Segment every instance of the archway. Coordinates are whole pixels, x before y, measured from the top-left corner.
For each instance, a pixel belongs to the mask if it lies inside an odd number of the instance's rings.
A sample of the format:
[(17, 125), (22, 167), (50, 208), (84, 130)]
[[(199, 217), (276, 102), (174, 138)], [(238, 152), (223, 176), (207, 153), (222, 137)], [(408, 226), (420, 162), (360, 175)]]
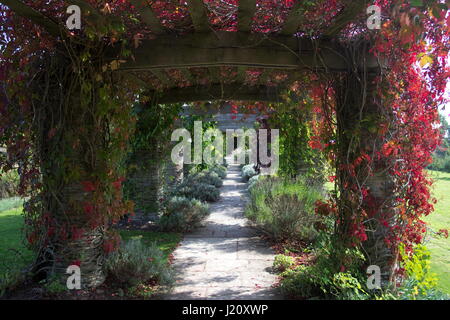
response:
[[(407, 171), (412, 168), (421, 190), (428, 184), (420, 169), (436, 142), (433, 138), (419, 145), (425, 150), (400, 169), (395, 162), (401, 153), (395, 148), (401, 144), (398, 134), (403, 129), (411, 140), (415, 133), (404, 128), (403, 123), (416, 123), (416, 119), (391, 120), (408, 110), (402, 108), (404, 101), (420, 103), (419, 113), (428, 119), (421, 132), (432, 132), (434, 95), (418, 96), (427, 90), (415, 72), (400, 68), (392, 58), (396, 57), (403, 62), (412, 57), (407, 49), (384, 55), (379, 46), (374, 50), (364, 36), (368, 1), (343, 1), (319, 4), (313, 8), (304, 7), (302, 3), (289, 1), (279, 5), (275, 21), (268, 29), (262, 17), (267, 8), (253, 0), (229, 5), (234, 22), (227, 26), (213, 22), (219, 11), (208, 1), (192, 0), (178, 7), (161, 8), (155, 3), (136, 1), (93, 7), (90, 1), (73, 0), (83, 11), (84, 30), (68, 32), (63, 25), (65, 0), (48, 3), (2, 0), (15, 14), (4, 19), (14, 35), (22, 36), (7, 42), (11, 46), (5, 68), (8, 73), (8, 104), (21, 107), (30, 126), (16, 127), (7, 134), (9, 139), (28, 146), (24, 149), (34, 155), (22, 184), (29, 186), (31, 176), (40, 183), (35, 191), (36, 206), (30, 209), (29, 219), (30, 225), (29, 239), (41, 253), (40, 258), (45, 267), (62, 274), (72, 261), (81, 259), (87, 286), (95, 286), (103, 282), (102, 259), (104, 247), (111, 249), (114, 243), (104, 238), (109, 224), (131, 209), (121, 197), (121, 173), (113, 171), (123, 157), (133, 125), (130, 115), (131, 106), (139, 95), (152, 111), (158, 103), (170, 103), (217, 98), (223, 99), (276, 101), (303, 73), (318, 84), (313, 94), (327, 106), (335, 104), (337, 148), (332, 152), (336, 160), (339, 197), (329, 208), (339, 215), (336, 233), (344, 246), (364, 243), (369, 263), (382, 266), (384, 278), (391, 281), (397, 249), (386, 244), (398, 223), (397, 200), (390, 196), (396, 193), (404, 195), (403, 207), (415, 218), (402, 225), (400, 234), (393, 233), (396, 244), (402, 241), (409, 243), (419, 230), (418, 218), (431, 210), (428, 193), (420, 202), (411, 198), (416, 188), (405, 190), (401, 185), (407, 178)], [(22, 66), (31, 60), (37, 74), (32, 85), (33, 96), (20, 96), (24, 83), (14, 86), (14, 66)], [(325, 8), (329, 19), (322, 23), (312, 21), (313, 32), (308, 34), (307, 14)], [(40, 35), (31, 37), (32, 46), (17, 59), (10, 51), (21, 47), (28, 31), (27, 26)], [(400, 74), (409, 80), (410, 86), (398, 87), (393, 95), (377, 92), (386, 84), (395, 84)], [(442, 90), (442, 73), (436, 72), (435, 83), (437, 96)], [(433, 47), (437, 56), (443, 50), (436, 35)], [(396, 134), (397, 140), (389, 145), (388, 134)], [(390, 40), (401, 32), (392, 26)], [(395, 104), (397, 110), (387, 110), (386, 102)], [(446, 64), (436, 58), (434, 69)], [(21, 123), (15, 115), (7, 118), (13, 123)], [(50, 44), (41, 49), (42, 39)], [(407, 36), (418, 42), (410, 30)], [(398, 68), (390, 74), (386, 68)], [(393, 178), (393, 171), (399, 172), (399, 177)], [(13, 29), (20, 23), (26, 28)], [(426, 20), (433, 26), (439, 22)], [(402, 92), (418, 94), (410, 97)], [(130, 12), (131, 18), (122, 12)]]

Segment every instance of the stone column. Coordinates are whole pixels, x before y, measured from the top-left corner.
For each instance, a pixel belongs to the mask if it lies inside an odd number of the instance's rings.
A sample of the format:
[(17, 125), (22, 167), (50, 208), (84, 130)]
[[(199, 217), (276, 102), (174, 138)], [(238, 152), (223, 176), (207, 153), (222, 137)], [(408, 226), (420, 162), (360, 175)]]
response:
[[(367, 240), (362, 242), (362, 248), (367, 260), (367, 265), (377, 265), (381, 268), (383, 286), (391, 282), (396, 261), (396, 252), (387, 246), (385, 239), (390, 230), (380, 220), (395, 223), (395, 206), (393, 192), (393, 179), (389, 174), (387, 169), (389, 164), (376, 160), (376, 152), (380, 150), (385, 138), (379, 132), (379, 125), (386, 114), (382, 107), (382, 103), (376, 95), (376, 86), (374, 82), (377, 73), (361, 73), (343, 74), (337, 82), (335, 89), (337, 100), (336, 104), (338, 143), (338, 156), (337, 167), (340, 196), (339, 215), (347, 222), (351, 220), (354, 214), (362, 214), (363, 210), (369, 214), (364, 219), (364, 224)], [(342, 223), (338, 228), (342, 243), (349, 244), (351, 226), (347, 223)], [(364, 159), (358, 166), (347, 166), (357, 163), (356, 159), (364, 153), (371, 157), (370, 169)], [(363, 196), (360, 191), (364, 188), (368, 190), (370, 196)], [(351, 190), (351, 186), (357, 186), (355, 190)], [(351, 173), (352, 168), (355, 172)]]

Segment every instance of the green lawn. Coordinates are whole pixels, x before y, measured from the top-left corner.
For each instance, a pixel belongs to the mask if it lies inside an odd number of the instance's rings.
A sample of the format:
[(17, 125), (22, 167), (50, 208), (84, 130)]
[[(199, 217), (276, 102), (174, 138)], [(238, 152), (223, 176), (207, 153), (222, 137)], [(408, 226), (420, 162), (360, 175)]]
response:
[[(437, 231), (440, 229), (450, 229), (450, 173), (447, 173), (435, 171), (429, 171), (435, 182), (433, 186), (433, 194), (438, 201), (435, 207), (435, 212), (428, 216), (425, 220), (433, 231)], [(446, 293), (450, 294), (450, 236), (449, 239), (433, 237), (432, 232), (427, 238), (427, 246), (431, 252), (431, 265), (432, 271), (438, 274), (439, 280), (439, 288)]]
[[(0, 212), (0, 275), (8, 271), (14, 271), (23, 268), (32, 261), (33, 255), (31, 251), (26, 249), (23, 239), (21, 230), (23, 225), (23, 219), (21, 215), (21, 207), (17, 208), (8, 208), (7, 210)], [(11, 203), (11, 201), (0, 200), (0, 206), (6, 206), (6, 203)]]

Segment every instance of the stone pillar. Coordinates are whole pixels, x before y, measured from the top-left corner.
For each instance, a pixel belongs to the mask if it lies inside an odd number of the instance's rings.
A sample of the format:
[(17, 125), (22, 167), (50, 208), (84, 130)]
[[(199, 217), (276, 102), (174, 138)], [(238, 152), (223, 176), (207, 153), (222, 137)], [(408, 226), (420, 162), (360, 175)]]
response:
[[(44, 81), (36, 80), (31, 89), (35, 92), (33, 128), (35, 136), (35, 145), (34, 156), (39, 157), (42, 186), (38, 197), (32, 198), (35, 208), (33, 212), (37, 215), (26, 221), (27, 235), (34, 238), (30, 243), (38, 251), (33, 273), (39, 279), (57, 276), (64, 286), (68, 277), (65, 270), (72, 265), (79, 265), (81, 272), (81, 285), (83, 289), (95, 287), (103, 283), (105, 279), (104, 263), (106, 255), (105, 247), (110, 244), (108, 240), (108, 225), (120, 214), (122, 202), (120, 189), (111, 193), (110, 180), (119, 179), (119, 168), (114, 172), (110, 169), (116, 162), (105, 156), (111, 152), (108, 138), (110, 121), (100, 115), (99, 108), (104, 106), (99, 102), (102, 98), (99, 92), (99, 84), (87, 71), (83, 80), (90, 85), (83, 89), (70, 61), (62, 60), (60, 73), (62, 77), (55, 77), (49, 80), (51, 84), (48, 94), (42, 95), (41, 85)], [(117, 216), (112, 217), (111, 212), (117, 208)], [(52, 58), (56, 65), (58, 56)], [(118, 159), (120, 151), (114, 150)]]
[[(338, 226), (341, 243), (349, 245), (350, 231), (352, 227), (348, 222), (352, 220), (355, 214), (361, 215), (364, 210), (368, 215), (363, 219), (367, 240), (362, 242), (362, 246), (368, 265), (377, 265), (381, 268), (383, 286), (391, 282), (396, 261), (396, 252), (387, 246), (385, 239), (390, 230), (380, 220), (387, 221), (391, 223), (395, 223), (395, 206), (393, 194), (393, 179), (386, 170), (389, 164), (376, 160), (376, 152), (380, 150), (385, 138), (379, 132), (379, 123), (383, 121), (382, 117), (386, 115), (382, 109), (382, 103), (376, 95), (376, 88), (374, 82), (376, 74), (364, 73), (356, 74), (350, 73), (342, 76), (336, 82), (335, 90), (336, 94), (337, 132), (338, 137), (337, 142), (339, 147), (337, 164), (338, 180), (340, 194), (339, 215), (345, 221)], [(371, 157), (372, 161), (369, 168), (364, 160), (356, 166), (352, 166), (363, 153)], [(363, 196), (361, 191), (364, 187), (369, 192), (369, 196)], [(358, 186), (352, 190), (352, 186)], [(354, 168), (355, 172), (351, 173)]]
[(183, 180), (184, 173), (183, 170), (183, 163), (173, 163), (172, 159), (171, 158), (171, 150), (169, 150), (169, 154), (165, 162), (164, 167), (163, 173), (164, 187), (166, 190), (175, 185)]
[(159, 208), (159, 199), (161, 195), (161, 182), (162, 160), (155, 143), (155, 147), (153, 150), (145, 149), (137, 150), (133, 152), (132, 168), (129, 172), (129, 184), (130, 188), (129, 192), (131, 200), (135, 201), (135, 209), (137, 215), (145, 217), (156, 214)]

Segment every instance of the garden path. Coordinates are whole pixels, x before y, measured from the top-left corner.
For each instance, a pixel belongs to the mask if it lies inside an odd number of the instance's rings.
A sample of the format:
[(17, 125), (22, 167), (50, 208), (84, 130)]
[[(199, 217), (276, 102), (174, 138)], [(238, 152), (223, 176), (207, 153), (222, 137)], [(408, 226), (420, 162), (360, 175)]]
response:
[(243, 213), (246, 199), (246, 183), (241, 181), (239, 166), (229, 164), (228, 173), (221, 191), (221, 199), (210, 206), (211, 212), (203, 226), (193, 233), (186, 235), (180, 245), (174, 252), (174, 266), (177, 275), (175, 289), (164, 298), (169, 299), (213, 299), (234, 300), (248, 299), (252, 300), (281, 299), (278, 290), (272, 287), (278, 278), (271, 271), (274, 255), (268, 244), (259, 237), (257, 231), (249, 226), (248, 222)]

